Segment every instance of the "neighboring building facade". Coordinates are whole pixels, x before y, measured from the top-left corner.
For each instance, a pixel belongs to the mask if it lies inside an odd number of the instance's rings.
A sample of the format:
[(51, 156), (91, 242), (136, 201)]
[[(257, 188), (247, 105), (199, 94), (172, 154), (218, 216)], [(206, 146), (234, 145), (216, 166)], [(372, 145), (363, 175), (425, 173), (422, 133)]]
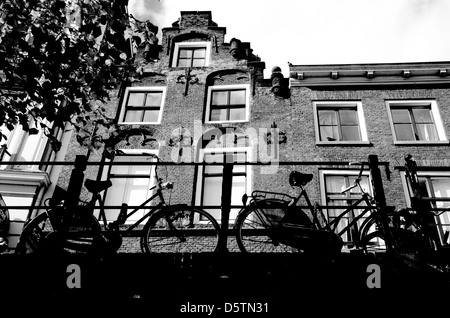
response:
[[(450, 128), (450, 71), (448, 62), (436, 63), (408, 63), (341, 65), (290, 65), (290, 80), (291, 100), (294, 108), (291, 112), (294, 119), (289, 125), (303, 128), (293, 130), (289, 139), (304, 152), (292, 152), (285, 158), (289, 160), (317, 160), (366, 161), (370, 154), (377, 155), (380, 162), (388, 162), (390, 170), (390, 181), (387, 174), (382, 173), (383, 183), (387, 204), (397, 208), (410, 207), (411, 195), (404, 172), (405, 156), (411, 153), (418, 166), (418, 174), (423, 197), (444, 198), (431, 204), (435, 207), (444, 210), (449, 207), (450, 185), (449, 138)], [(357, 172), (348, 170), (348, 167), (320, 167), (313, 170), (316, 176), (315, 190), (317, 199), (324, 205), (336, 202), (337, 191), (345, 188)], [(435, 219), (441, 242), (448, 244), (449, 220), (449, 212), (444, 212)]]
[[(410, 205), (406, 181), (401, 168), (405, 154), (412, 154), (421, 169), (420, 176), (424, 191), (430, 197), (450, 197), (450, 168), (448, 156), (450, 125), (450, 63), (409, 63), (346, 65), (289, 65), (290, 79), (284, 78), (279, 68), (274, 68), (270, 79), (263, 78), (265, 64), (253, 53), (249, 43), (235, 39), (225, 42), (226, 28), (216, 25), (210, 11), (181, 11), (181, 18), (170, 27), (162, 29), (162, 39), (144, 42), (137, 47), (136, 64), (140, 66), (140, 79), (123, 86), (105, 107), (106, 116), (115, 117), (121, 130), (130, 130), (130, 137), (114, 146), (121, 152), (114, 158), (115, 162), (130, 162), (130, 165), (89, 165), (86, 171), (86, 179), (111, 179), (113, 186), (102, 194), (106, 205), (118, 206), (125, 202), (131, 206), (142, 204), (150, 195), (149, 190), (153, 182), (154, 166), (131, 165), (133, 161), (152, 161), (150, 154), (156, 154), (165, 162), (235, 162), (232, 174), (231, 205), (240, 206), (242, 195), (256, 190), (295, 193), (288, 183), (289, 174), (293, 169), (313, 173), (315, 178), (307, 187), (310, 199), (324, 205), (346, 205), (359, 196), (356, 191), (343, 195), (339, 191), (352, 183), (360, 168), (349, 166), (348, 162), (367, 161), (369, 155), (377, 155), (380, 162), (389, 163), (390, 175), (381, 167), (387, 204), (399, 208)], [(167, 165), (168, 181), (175, 181), (175, 187), (171, 194), (170, 203), (186, 203), (202, 206), (220, 221), (223, 173), (221, 166)], [(32, 174), (34, 183), (29, 192), (29, 205), (35, 204), (40, 190), (50, 185), (49, 177), (38, 171)], [(56, 155), (72, 163), (76, 155), (87, 153), (72, 135), (67, 150)], [(59, 176), (56, 184), (66, 190), (72, 167), (52, 168)], [(448, 211), (436, 219), (442, 240), (450, 229)], [(140, 251), (138, 241), (127, 237), (120, 252)], [(110, 160), (101, 153), (91, 153), (89, 161), (106, 163)], [(12, 170), (0, 170), (1, 186), (11, 184), (6, 178)], [(120, 210), (106, 209), (108, 220), (115, 220)], [(371, 180), (367, 170), (361, 182), (371, 191)], [(230, 225), (234, 222), (238, 209), (233, 207), (230, 214)], [(131, 132), (136, 128), (145, 129), (147, 135), (135, 135)], [(244, 162), (272, 162), (270, 165), (245, 165)], [(446, 208), (449, 202), (437, 201), (435, 207)], [(235, 251), (234, 240), (229, 238), (229, 249)], [(89, 193), (83, 189), (82, 199), (89, 200)], [(335, 211), (325, 209), (330, 219)]]

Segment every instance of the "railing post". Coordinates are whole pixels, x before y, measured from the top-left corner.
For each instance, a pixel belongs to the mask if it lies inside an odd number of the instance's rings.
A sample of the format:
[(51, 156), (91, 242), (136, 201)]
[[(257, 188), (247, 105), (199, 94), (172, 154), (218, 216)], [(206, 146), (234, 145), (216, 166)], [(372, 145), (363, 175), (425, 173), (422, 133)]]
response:
[(223, 167), (223, 180), (222, 185), (221, 208), (221, 225), (218, 243), (218, 253), (225, 253), (228, 251), (227, 246), (227, 238), (229, 223), (229, 219), (231, 207), (232, 176), (233, 168), (233, 155), (227, 153), (225, 157), (225, 161)]
[(79, 200), (84, 179), (84, 172), (87, 166), (87, 156), (83, 155), (77, 155), (75, 160), (74, 167), (71, 174), (67, 191), (67, 197), (64, 204), (67, 207), (74, 207), (78, 205)]
[[(374, 194), (375, 201), (381, 212), (382, 223), (384, 229), (390, 229), (389, 228), (389, 221), (387, 213), (388, 209), (387, 208), (386, 199), (382, 181), (381, 174), (379, 167), (378, 155), (369, 155), (368, 160)], [(392, 246), (392, 237), (391, 232), (388, 230), (383, 233), (386, 235), (385, 240), (388, 250), (391, 250)]]

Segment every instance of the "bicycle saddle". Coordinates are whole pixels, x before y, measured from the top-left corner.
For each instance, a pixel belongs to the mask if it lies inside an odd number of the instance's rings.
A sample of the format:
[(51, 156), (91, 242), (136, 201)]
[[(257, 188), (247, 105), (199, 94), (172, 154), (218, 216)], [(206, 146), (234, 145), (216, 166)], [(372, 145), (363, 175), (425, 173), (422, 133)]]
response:
[(112, 186), (112, 182), (110, 180), (100, 181), (95, 181), (90, 179), (86, 179), (84, 184), (87, 190), (92, 193), (98, 193)]
[(289, 182), (291, 186), (303, 186), (305, 185), (312, 180), (313, 176), (313, 174), (309, 174), (303, 173), (296, 171), (292, 171), (290, 174), (289, 178)]

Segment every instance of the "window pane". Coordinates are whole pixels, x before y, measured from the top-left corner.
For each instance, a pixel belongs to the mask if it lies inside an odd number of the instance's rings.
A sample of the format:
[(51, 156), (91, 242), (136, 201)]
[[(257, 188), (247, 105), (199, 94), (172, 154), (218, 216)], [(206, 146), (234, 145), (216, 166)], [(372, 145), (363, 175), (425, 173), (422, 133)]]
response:
[(192, 65), (194, 67), (203, 67), (205, 64), (205, 60), (203, 59), (194, 59)]
[(206, 49), (204, 48), (200, 49), (196, 49), (194, 52), (194, 53), (193, 57), (196, 58), (205, 58), (206, 56)]
[(149, 92), (147, 95), (145, 106), (161, 106), (162, 94), (162, 92)]
[[(41, 143), (43, 138), (47, 139), (47, 137), (43, 137), (41, 132), (40, 134), (33, 135), (25, 134), (25, 140), (23, 140), (23, 147), (16, 160), (21, 161), (38, 161), (42, 158), (37, 158), (38, 153), (42, 145)], [(21, 165), (21, 167), (27, 167), (22, 165)]]
[(143, 122), (158, 122), (159, 116), (159, 110), (153, 110), (149, 111), (145, 111)]
[(232, 182), (232, 199), (231, 203), (232, 205), (236, 205), (241, 204), (241, 200), (242, 196), (246, 191), (246, 177), (244, 176), (234, 176)]
[(210, 121), (223, 121), (227, 120), (227, 109), (212, 109), (211, 112)]
[(192, 67), (201, 67), (205, 66), (205, 60), (204, 58), (201, 58), (197, 59), (193, 59), (192, 62)]
[[(369, 185), (369, 178), (366, 176), (362, 176), (361, 179), (360, 184), (361, 186), (366, 192), (371, 193), (371, 189)], [(356, 187), (349, 191), (353, 194), (357, 193), (361, 193), (361, 189), (358, 187)], [(349, 185), (353, 185), (356, 178), (356, 176), (349, 176)]]
[(178, 61), (178, 65), (176, 66), (181, 67), (190, 67), (191, 65), (191, 60), (189, 59), (179, 59)]
[(358, 121), (357, 114), (356, 110), (339, 110), (340, 120), (341, 125), (358, 125)]
[[(337, 126), (321, 126), (320, 129), (320, 140), (325, 141), (335, 141), (339, 140), (339, 138)], [(331, 140), (327, 139), (329, 138), (333, 140)]]
[[(123, 155), (119, 155), (115, 157), (114, 162), (129, 162), (130, 165), (112, 165), (111, 172), (112, 174), (131, 175), (129, 174), (149, 175), (150, 177), (151, 164), (154, 160), (148, 156), (137, 156)], [(131, 162), (144, 162), (149, 161), (149, 165), (131, 165)]]
[[(450, 198), (450, 179), (446, 178), (435, 178), (437, 179), (432, 178), (431, 180), (434, 192), (434, 197), (439, 198), (443, 197), (448, 198)], [(436, 207), (439, 208), (447, 208), (450, 206), (450, 202), (442, 202), (436, 201)]]
[[(234, 176), (232, 182), (231, 204), (232, 205), (242, 205), (242, 197), (246, 192), (246, 177), (244, 176)], [(235, 220), (236, 216), (239, 211), (239, 209), (231, 209), (230, 214), (230, 220)]]
[(239, 108), (237, 109), (230, 109), (230, 116), (229, 120), (231, 121), (236, 120), (245, 120), (245, 109), (243, 108)]
[(394, 124), (395, 123), (409, 123), (411, 122), (409, 112), (407, 109), (391, 109), (391, 112)]
[(130, 93), (129, 96), (127, 105), (130, 106), (143, 106), (144, 104), (145, 93)]
[(416, 140), (414, 134), (412, 127), (410, 124), (395, 124), (394, 127), (395, 132), (397, 140), (401, 141), (406, 140)]
[[(203, 188), (203, 200), (202, 205), (221, 205), (222, 183), (222, 176), (217, 177), (209, 177), (205, 178)], [(204, 209), (208, 212), (212, 214), (216, 219), (220, 220), (221, 216), (221, 209)]]
[[(204, 161), (208, 163), (223, 163), (224, 158), (224, 154), (223, 153), (219, 153), (215, 154), (211, 153), (209, 154), (205, 154), (204, 157)], [(205, 174), (218, 174), (216, 173), (222, 174), (223, 170), (223, 166), (221, 165), (207, 165), (209, 166), (205, 166)]]
[(320, 110), (318, 111), (319, 119), (319, 124), (322, 125), (337, 125), (336, 114), (335, 116), (335, 111), (331, 110)]
[(141, 122), (143, 111), (132, 111), (128, 110), (125, 115), (124, 121), (127, 122)]
[(212, 93), (212, 105), (226, 105), (229, 103), (227, 102), (228, 96), (228, 92), (226, 91), (215, 91), (213, 92)]
[(417, 124), (416, 126), (418, 133), (419, 140), (433, 141), (438, 140), (439, 140), (436, 129), (434, 124)]
[(415, 108), (412, 109), (412, 110), (414, 118), (416, 123), (432, 123), (433, 121), (431, 114), (429, 109)]
[(188, 59), (192, 57), (192, 50), (190, 49), (180, 49), (179, 52), (179, 58), (185, 59), (188, 58)]
[(360, 136), (359, 127), (357, 126), (343, 126), (341, 127), (342, 135), (342, 140), (345, 141), (359, 141), (361, 140)]
[[(246, 161), (246, 153), (237, 153), (233, 154), (234, 163), (242, 163)], [(233, 173), (245, 173), (246, 171), (246, 165), (234, 165), (233, 169)]]
[(245, 104), (245, 90), (238, 90), (234, 91), (230, 91), (230, 105), (240, 105)]
[(325, 183), (326, 181), (326, 192), (329, 193), (339, 193), (346, 188), (345, 177), (341, 176), (326, 176)]

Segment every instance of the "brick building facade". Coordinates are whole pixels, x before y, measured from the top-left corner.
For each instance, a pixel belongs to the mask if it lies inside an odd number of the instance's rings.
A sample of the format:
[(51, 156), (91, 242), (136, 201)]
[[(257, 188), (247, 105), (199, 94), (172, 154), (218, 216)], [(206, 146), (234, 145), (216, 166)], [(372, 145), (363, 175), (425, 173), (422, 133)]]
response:
[[(250, 43), (234, 38), (225, 43), (226, 28), (216, 25), (209, 11), (182, 11), (180, 18), (169, 27), (163, 28), (161, 41), (145, 42), (138, 46), (136, 60), (140, 70), (140, 78), (120, 88), (105, 106), (106, 115), (117, 119), (120, 129), (130, 131), (130, 137), (114, 146), (122, 151), (115, 161), (148, 160), (147, 153), (155, 153), (165, 162), (220, 162), (231, 159), (237, 162), (264, 162), (270, 165), (234, 165), (232, 178), (231, 205), (240, 205), (242, 194), (258, 190), (295, 193), (288, 183), (289, 172), (295, 170), (313, 173), (314, 179), (307, 187), (310, 199), (323, 205), (346, 204), (354, 198), (343, 196), (336, 198), (335, 194), (351, 183), (360, 168), (348, 166), (348, 162), (367, 161), (368, 155), (375, 155), (389, 169), (382, 168), (382, 179), (388, 205), (400, 208), (410, 205), (406, 183), (402, 170), (404, 155), (411, 154), (420, 166), (423, 189), (431, 197), (450, 197), (450, 172), (448, 154), (450, 126), (450, 63), (415, 63), (336, 65), (289, 65), (290, 78), (284, 78), (279, 68), (273, 68), (271, 78), (264, 78), (265, 63), (252, 51)], [(222, 171), (199, 165), (167, 165), (168, 180), (176, 181), (170, 202), (217, 207), (206, 209), (220, 221)], [(152, 167), (109, 170), (109, 165), (89, 165), (86, 174), (87, 179), (112, 179), (113, 185), (104, 195), (106, 205), (140, 205), (150, 194), (148, 189), (152, 183)], [(77, 154), (86, 154), (73, 135), (64, 160), (72, 162)], [(67, 165), (59, 175), (58, 186), (67, 189), (71, 167)], [(448, 213), (435, 220), (442, 223), (441, 239), (449, 229)], [(135, 251), (139, 244), (127, 238), (121, 251)], [(100, 153), (91, 153), (89, 162), (109, 161)], [(118, 209), (109, 209), (106, 214), (111, 221), (117, 217)], [(131, 134), (134, 128), (146, 129), (147, 135)], [(370, 177), (367, 170), (363, 179), (370, 192)], [(232, 224), (238, 210), (232, 208), (230, 216)], [(84, 188), (81, 199), (89, 199), (89, 194)], [(137, 174), (142, 182), (133, 185)], [(441, 200), (436, 207), (448, 207)]]
[[(166, 162), (196, 162), (224, 160), (226, 154), (235, 153), (235, 160), (274, 163), (270, 165), (234, 166), (231, 205), (239, 205), (242, 194), (256, 190), (295, 193), (288, 183), (288, 176), (292, 169), (313, 173), (314, 179), (307, 187), (311, 200), (323, 205), (346, 204), (350, 198), (330, 199), (332, 190), (341, 189), (351, 183), (360, 168), (348, 166), (348, 162), (367, 162), (368, 155), (376, 155), (388, 168), (382, 168), (383, 184), (388, 205), (398, 208), (409, 206), (409, 198), (401, 168), (405, 154), (412, 154), (420, 167), (427, 167), (423, 173), (423, 185), (430, 196), (450, 196), (450, 177), (447, 134), (450, 129), (449, 63), (427, 63), (289, 66), (290, 78), (284, 78), (279, 68), (273, 68), (271, 79), (263, 78), (265, 64), (253, 52), (249, 43), (234, 38), (225, 43), (226, 28), (217, 26), (210, 12), (181, 12), (180, 19), (162, 31), (162, 42), (139, 46), (136, 61), (142, 71), (139, 80), (120, 90), (107, 106), (109, 115), (114, 113), (122, 129), (147, 128), (154, 139), (144, 147), (140, 144), (145, 137), (138, 136), (116, 146), (126, 152), (132, 148), (135, 154), (151, 150)], [(189, 203), (202, 206), (221, 206), (221, 172), (211, 175), (200, 166), (186, 165), (169, 165), (167, 179), (176, 181), (170, 203)], [(128, 192), (128, 198), (110, 200), (106, 192), (106, 204), (118, 205), (122, 202), (137, 206), (147, 198)], [(75, 146), (69, 148), (67, 161), (80, 151)], [(87, 176), (98, 177), (97, 167), (93, 166)], [(136, 106), (144, 101), (152, 107), (150, 111)], [(220, 221), (220, 209), (208, 209)], [(445, 213), (438, 221), (448, 225), (448, 217)], [(365, 176), (369, 192), (371, 188), (368, 171)], [(233, 208), (230, 215), (232, 225), (237, 210)], [(274, 133), (278, 131), (278, 142), (273, 142)], [(110, 210), (111, 220), (118, 214)], [(437, 205), (445, 208), (445, 201)], [(442, 234), (449, 230), (444, 226)], [(301, 162), (318, 163), (305, 165)]]

